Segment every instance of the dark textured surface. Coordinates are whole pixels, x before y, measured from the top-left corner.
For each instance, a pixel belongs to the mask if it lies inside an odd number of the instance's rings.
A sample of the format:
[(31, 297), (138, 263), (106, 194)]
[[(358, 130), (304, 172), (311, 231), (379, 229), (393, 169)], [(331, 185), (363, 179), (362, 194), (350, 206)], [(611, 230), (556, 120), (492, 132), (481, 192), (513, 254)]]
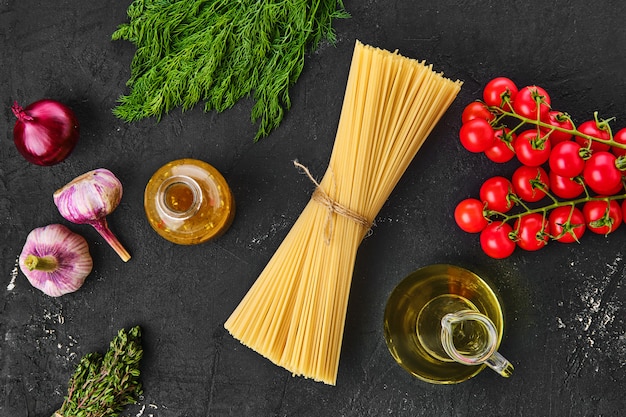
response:
[[(497, 166), (461, 149), (456, 136), (463, 106), (478, 96), (483, 85), (493, 76), (506, 75), (521, 85), (538, 83), (550, 92), (555, 106), (581, 121), (596, 111), (626, 126), (624, 2), (566, 1), (345, 1), (352, 18), (335, 24), (339, 42), (307, 56), (304, 73), (292, 91), (293, 107), (278, 130), (255, 145), (252, 140), (256, 129), (249, 122), (250, 103), (243, 102), (223, 114), (203, 113), (200, 106), (185, 113), (174, 111), (157, 124), (153, 119), (126, 125), (112, 116), (111, 110), (125, 86), (134, 49), (128, 42), (110, 42), (110, 35), (126, 18), (127, 2), (3, 0), (0, 4), (0, 91), (2, 138), (0, 157), (0, 417), (48, 416), (61, 404), (68, 379), (80, 356), (92, 351), (103, 351), (119, 328), (140, 324), (144, 330), (145, 359), (142, 366), (145, 394), (138, 405), (128, 407), (123, 416), (183, 417), (216, 416), (618, 416), (626, 403), (626, 333), (624, 229), (609, 237), (585, 235), (581, 245), (551, 245), (537, 254), (518, 251), (509, 260), (493, 261), (481, 253), (476, 236), (460, 232), (451, 215), (459, 199), (477, 195), (480, 182), (492, 174), (511, 174), (513, 166)], [(296, 158), (321, 177), (330, 155), (355, 39), (433, 63), (437, 69), (465, 82), (461, 94), (418, 155), (378, 217), (374, 234), (363, 242), (355, 269), (337, 386), (331, 387), (289, 375), (230, 337), (222, 325), (276, 249), (308, 199), (312, 184), (291, 165)], [(388, 294), (405, 275), (422, 265), (450, 261), (490, 278), (505, 303), (507, 328), (501, 350), (517, 367), (514, 376), (506, 381), (489, 370), (457, 386), (432, 386), (414, 379), (394, 363), (383, 341), (382, 316)], [(125, 193), (120, 207), (109, 217), (110, 225), (134, 257), (126, 265), (88, 226), (70, 226), (88, 239), (95, 264), (94, 270), (81, 290), (54, 300), (33, 289), (15, 265), (27, 233), (35, 227), (63, 221), (52, 202), (51, 193), (77, 175), (98, 167), (107, 167), (123, 181)], [(232, 228), (220, 240), (194, 247), (174, 246), (156, 235), (143, 217), (142, 191), (153, 172), (166, 162), (182, 157), (200, 158), (220, 169), (233, 189), (239, 210)], [(12, 101), (25, 104), (44, 97), (60, 100), (74, 108), (82, 124), (81, 141), (67, 162), (45, 168), (31, 165), (21, 158), (12, 143)]]

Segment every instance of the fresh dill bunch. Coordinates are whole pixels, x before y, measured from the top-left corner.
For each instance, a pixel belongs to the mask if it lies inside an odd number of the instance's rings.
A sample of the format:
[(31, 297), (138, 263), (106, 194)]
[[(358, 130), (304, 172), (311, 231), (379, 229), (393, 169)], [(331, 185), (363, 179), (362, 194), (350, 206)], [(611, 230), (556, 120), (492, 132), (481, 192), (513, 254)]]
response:
[(341, 0), (133, 0), (127, 11), (129, 22), (120, 25), (112, 35), (112, 40), (128, 40), (137, 47), (131, 65), (131, 74), (127, 84), (130, 90), (129, 94), (121, 96), (113, 111), (116, 116), (128, 122), (154, 116), (159, 121), (163, 114), (177, 107), (187, 110), (204, 100), (204, 110), (223, 112), (244, 97), (252, 97), (254, 103), (251, 113), (251, 123), (260, 123), (254, 141), (266, 136), (279, 125), (291, 104), (288, 90), (298, 79), (302, 71), (306, 53), (317, 49), (323, 39), (334, 45), (336, 38), (332, 25), (333, 19), (349, 17)]
[(69, 382), (67, 395), (62, 406), (52, 417), (116, 417), (126, 405), (135, 403), (142, 392), (142, 386), (139, 379), (140, 375), (139, 363), (143, 355), (140, 326), (136, 326), (127, 331), (121, 329), (111, 342), (108, 350), (103, 357), (100, 353), (90, 353), (83, 356)]

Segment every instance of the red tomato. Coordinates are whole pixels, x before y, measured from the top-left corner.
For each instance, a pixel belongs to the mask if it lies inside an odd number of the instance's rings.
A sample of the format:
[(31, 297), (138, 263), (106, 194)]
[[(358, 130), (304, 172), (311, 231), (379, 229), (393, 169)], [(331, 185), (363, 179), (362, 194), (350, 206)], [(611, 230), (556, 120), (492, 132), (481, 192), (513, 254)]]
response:
[(549, 189), (556, 196), (566, 200), (573, 199), (581, 195), (584, 191), (584, 187), (581, 182), (583, 178), (579, 177), (569, 178), (560, 176), (551, 171), (549, 174)]
[(471, 233), (477, 233), (483, 230), (487, 226), (488, 222), (483, 213), (484, 203), (476, 199), (469, 198), (460, 202), (457, 206), (454, 213), (455, 221), (460, 228), (466, 232)]
[(563, 206), (553, 209), (550, 213), (548, 219), (551, 234), (554, 239), (563, 243), (568, 243), (579, 242), (581, 238), (586, 230), (586, 225), (584, 216), (581, 210), (573, 206)]
[[(621, 144), (626, 146), (626, 128), (623, 128), (614, 134), (613, 140), (617, 143)], [(626, 149), (614, 146), (612, 147), (611, 148), (611, 152), (617, 156), (625, 156), (626, 154)]]
[(540, 213), (530, 213), (520, 217), (515, 221), (514, 228), (516, 235), (516, 244), (521, 248), (528, 251), (535, 251), (544, 247), (547, 243), (550, 237), (548, 220)]
[(515, 152), (510, 148), (508, 144), (500, 140), (496, 140), (493, 146), (485, 150), (484, 152), (488, 159), (496, 163), (505, 163), (511, 160), (515, 156)]
[(495, 138), (493, 146), (487, 148), (484, 152), (488, 159), (497, 163), (505, 163), (511, 160), (515, 155), (512, 145), (516, 137), (515, 133), (511, 133), (509, 128), (495, 130)]
[(608, 201), (604, 200), (592, 200), (585, 203), (583, 207), (583, 213), (588, 229), (594, 233), (606, 235), (614, 231), (621, 225), (623, 218), (622, 209), (617, 201), (613, 200)]
[(462, 125), (459, 136), (461, 143), (468, 151), (476, 153), (481, 152), (493, 145), (495, 139), (494, 130), (486, 119), (477, 118), (468, 121)]
[(510, 102), (514, 101), (518, 92), (518, 88), (513, 81), (505, 77), (496, 77), (487, 83), (483, 91), (483, 101), (489, 106), (499, 107), (510, 111)]
[[(591, 137), (606, 140), (610, 140), (610, 134), (607, 126), (600, 125), (594, 120), (589, 120), (582, 123), (578, 126), (578, 132), (585, 134)], [(608, 144), (599, 142), (591, 139), (591, 145), (589, 140), (577, 135), (576, 140), (581, 146), (590, 148), (592, 152), (601, 151), (607, 151), (611, 148)]]
[(479, 101), (475, 101), (468, 104), (464, 109), (462, 115), (462, 122), (465, 123), (473, 119), (479, 118), (484, 119), (488, 121), (495, 119), (495, 115), (491, 113), (485, 105), (485, 104)]
[(553, 110), (548, 113), (548, 118), (544, 121), (554, 127), (552, 129), (543, 127), (541, 128), (544, 135), (549, 135), (549, 140), (553, 146), (560, 142), (567, 141), (571, 139), (573, 135), (571, 132), (575, 130), (575, 129), (569, 115), (559, 111)]
[(488, 209), (504, 213), (508, 212), (514, 205), (509, 196), (513, 193), (513, 191), (511, 182), (506, 178), (500, 176), (496, 176), (486, 180), (482, 185), (479, 192), (480, 198), (481, 201), (485, 202)]
[(550, 156), (551, 148), (551, 142), (545, 138), (539, 138), (536, 129), (530, 129), (519, 134), (513, 144), (513, 147), (518, 159), (523, 165), (530, 166), (539, 166), (547, 162)]
[(510, 236), (512, 232), (512, 227), (507, 223), (495, 222), (488, 225), (480, 234), (480, 242), (483, 252), (489, 256), (496, 259), (502, 259), (508, 257), (514, 252), (516, 245)]
[(542, 87), (536, 86), (527, 86), (519, 90), (513, 103), (513, 110), (519, 115), (532, 120), (540, 120), (544, 121), (548, 120), (551, 102), (551, 100), (547, 92)]
[(614, 195), (619, 194), (624, 192), (624, 183), (622, 182), (620, 182), (616, 188), (611, 191), (609, 195)]
[(513, 190), (518, 197), (527, 202), (536, 202), (545, 197), (547, 189), (549, 191), (549, 178), (547, 173), (542, 167), (531, 167), (522, 165), (513, 173), (512, 180)]
[(551, 170), (560, 176), (572, 178), (580, 174), (583, 170), (585, 166), (585, 161), (581, 155), (581, 145), (574, 141), (564, 141), (558, 143), (553, 147), (549, 157), (549, 165)]
[(586, 163), (583, 172), (583, 177), (585, 182), (595, 193), (599, 194), (612, 195), (616, 193), (621, 189), (622, 181), (622, 172), (616, 166), (616, 156), (610, 152), (604, 151), (598, 151), (593, 153)]

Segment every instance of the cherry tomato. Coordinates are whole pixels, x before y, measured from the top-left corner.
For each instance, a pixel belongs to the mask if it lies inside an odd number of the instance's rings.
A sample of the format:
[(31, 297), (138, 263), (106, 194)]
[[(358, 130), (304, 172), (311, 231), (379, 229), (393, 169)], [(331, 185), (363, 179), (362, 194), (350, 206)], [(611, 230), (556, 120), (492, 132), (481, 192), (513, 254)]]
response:
[[(613, 140), (618, 143), (624, 145), (626, 145), (626, 128), (624, 128), (617, 131), (614, 135)], [(611, 152), (617, 156), (625, 156), (626, 154), (626, 149), (613, 146), (612, 148), (611, 146)]]
[(573, 199), (581, 195), (584, 191), (584, 187), (582, 184), (582, 177), (577, 177), (571, 178), (559, 176), (552, 171), (549, 172), (549, 189), (556, 196), (566, 200)]
[(493, 145), (495, 138), (493, 129), (487, 120), (479, 118), (470, 120), (463, 124), (460, 130), (460, 134), (459, 134), (461, 143), (468, 151), (476, 153), (481, 152)]
[(523, 165), (530, 166), (539, 166), (547, 162), (550, 156), (551, 148), (550, 141), (544, 138), (539, 138), (536, 129), (530, 129), (518, 134), (513, 146), (518, 159)]
[(511, 133), (509, 128), (495, 130), (495, 140), (493, 146), (487, 148), (484, 152), (488, 159), (497, 163), (505, 163), (511, 160), (516, 155), (512, 147), (512, 143), (515, 141), (516, 137), (515, 133)]
[(480, 233), (480, 242), (483, 252), (489, 256), (496, 259), (502, 259), (508, 257), (514, 252), (516, 245), (510, 236), (512, 232), (512, 227), (507, 223), (499, 222), (495, 222), (490, 224)]
[(585, 182), (595, 193), (600, 194), (613, 195), (621, 189), (622, 181), (622, 172), (616, 166), (616, 156), (610, 152), (604, 151), (598, 151), (593, 153), (586, 163), (583, 172), (583, 177)]
[(623, 192), (624, 190), (624, 184), (621, 180), (617, 187), (611, 191), (609, 195), (615, 195)]
[(483, 230), (487, 226), (488, 220), (483, 216), (484, 203), (475, 198), (469, 198), (460, 202), (457, 206), (454, 213), (455, 220), (458, 226), (464, 231), (470, 233), (477, 233)]
[(546, 193), (544, 190), (549, 190), (549, 177), (546, 171), (540, 167), (531, 167), (522, 165), (513, 173), (512, 180), (513, 190), (518, 197), (527, 202), (536, 202), (545, 197)]
[(574, 141), (564, 141), (558, 143), (553, 147), (549, 157), (549, 166), (551, 171), (563, 177), (572, 178), (580, 174), (583, 170), (585, 166), (585, 161), (581, 155), (581, 145)]
[(606, 235), (613, 232), (621, 225), (623, 218), (623, 214), (622, 209), (617, 201), (613, 200), (608, 201), (602, 200), (593, 200), (585, 203), (582, 210), (588, 229), (594, 233)]
[(499, 107), (507, 110), (511, 109), (509, 103), (514, 101), (518, 92), (518, 88), (513, 81), (505, 77), (496, 77), (487, 83), (483, 91), (483, 101), (489, 106)]
[(511, 182), (506, 178), (500, 176), (496, 176), (486, 180), (482, 185), (479, 192), (480, 198), (483, 202), (485, 202), (488, 209), (504, 213), (508, 212), (514, 205), (509, 196), (513, 193), (513, 191)]
[(547, 243), (549, 239), (549, 224), (547, 219), (540, 213), (530, 213), (519, 217), (515, 222), (513, 229), (515, 230), (516, 238), (516, 244), (521, 248), (528, 251), (535, 251), (544, 247)]
[[(570, 131), (574, 131), (573, 123), (568, 115), (559, 111), (553, 110), (548, 112), (548, 118), (544, 121), (554, 127)], [(560, 142), (567, 141), (573, 137), (573, 134), (568, 132), (556, 129), (551, 129), (542, 127), (543, 134), (548, 135), (550, 141), (553, 146)]]
[(488, 121), (495, 119), (495, 115), (491, 113), (485, 105), (485, 104), (479, 101), (475, 101), (468, 104), (464, 109), (462, 115), (462, 122), (465, 123), (473, 119), (479, 118), (484, 119)]
[(546, 90), (538, 86), (526, 86), (519, 90), (513, 103), (513, 110), (519, 115), (532, 120), (540, 120), (544, 121), (548, 120), (549, 111), (550, 111), (551, 100)]
[(579, 242), (586, 230), (586, 225), (584, 216), (581, 210), (574, 206), (562, 206), (554, 209), (550, 212), (548, 219), (551, 234), (554, 239), (563, 243), (568, 243)]
[[(589, 120), (582, 123), (578, 126), (578, 132), (585, 134), (591, 137), (606, 140), (610, 140), (610, 134), (607, 127), (600, 125), (594, 120)], [(611, 147), (607, 144), (592, 140), (590, 145), (588, 139), (577, 136), (576, 140), (581, 146), (590, 148), (592, 152), (601, 151), (608, 151)]]

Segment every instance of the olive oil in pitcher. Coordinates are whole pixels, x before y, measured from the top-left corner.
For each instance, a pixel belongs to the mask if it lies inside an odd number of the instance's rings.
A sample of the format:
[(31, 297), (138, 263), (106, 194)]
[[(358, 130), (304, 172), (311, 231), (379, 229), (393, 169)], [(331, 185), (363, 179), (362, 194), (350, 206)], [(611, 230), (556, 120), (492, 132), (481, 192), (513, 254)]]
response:
[[(393, 291), (388, 300), (384, 316), (384, 330), (386, 342), (392, 355), (401, 366), (413, 375), (429, 383), (448, 384), (457, 383), (473, 377), (484, 368), (488, 356), (494, 355), (500, 343), (504, 326), (501, 306), (496, 295), (486, 282), (470, 271), (451, 265), (431, 265), (416, 271), (405, 278)], [(448, 318), (448, 343), (443, 343), (442, 320), (444, 316)], [(501, 375), (508, 376), (512, 371), (512, 366), (505, 360)]]

